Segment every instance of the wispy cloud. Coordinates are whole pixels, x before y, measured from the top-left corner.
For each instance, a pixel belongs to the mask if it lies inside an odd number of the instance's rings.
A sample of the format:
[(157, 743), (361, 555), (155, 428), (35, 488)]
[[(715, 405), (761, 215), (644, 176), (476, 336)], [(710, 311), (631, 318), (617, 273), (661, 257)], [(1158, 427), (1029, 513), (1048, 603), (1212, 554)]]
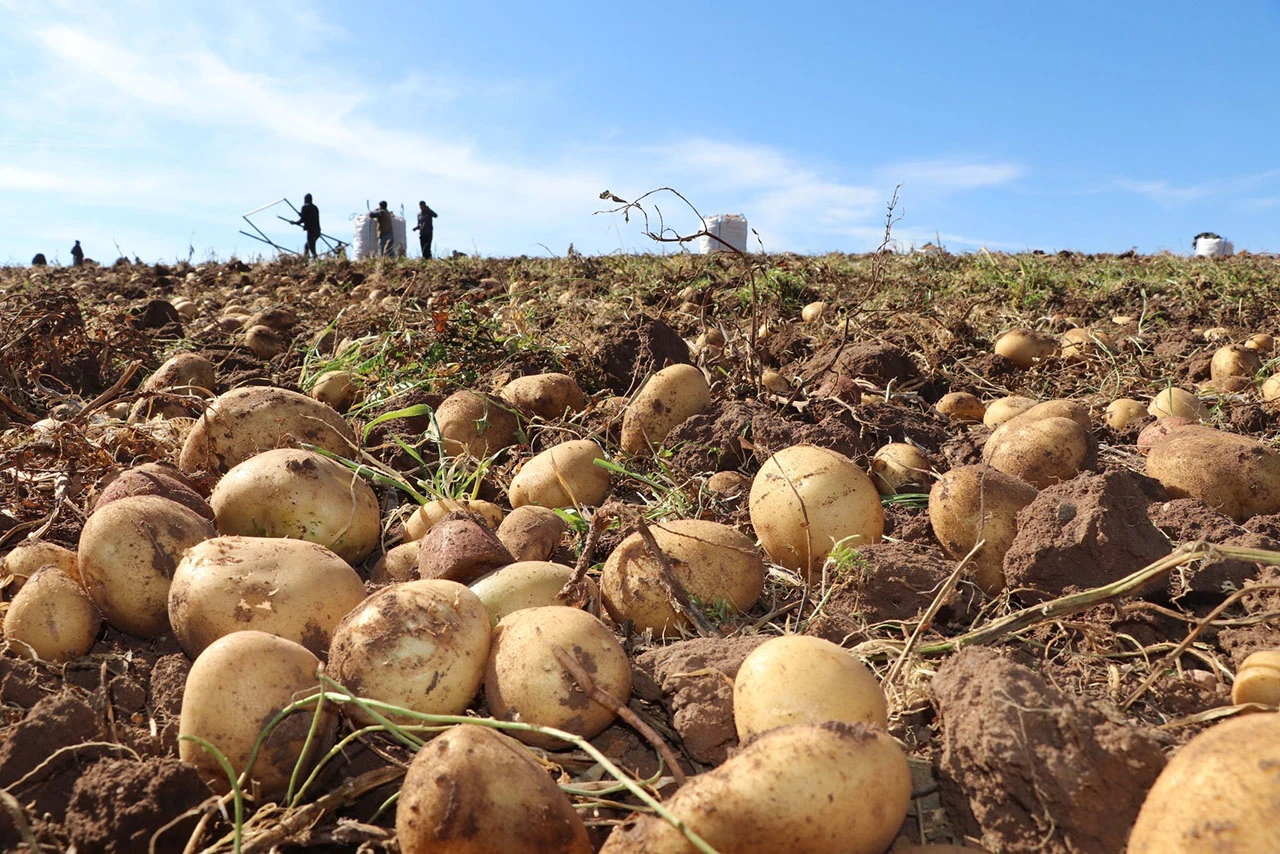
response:
[(1006, 184), (1024, 175), (1024, 167), (1010, 163), (988, 163), (969, 161), (940, 159), (934, 160), (910, 161), (886, 167), (883, 171), (885, 175), (907, 187), (917, 188), (930, 193), (948, 193)]
[(1170, 207), (1193, 202), (1212, 197), (1233, 196), (1257, 192), (1275, 184), (1280, 180), (1280, 170), (1269, 170), (1249, 175), (1226, 178), (1190, 185), (1179, 185), (1163, 180), (1144, 180), (1120, 179), (1115, 182), (1116, 187), (1145, 197), (1158, 204)]

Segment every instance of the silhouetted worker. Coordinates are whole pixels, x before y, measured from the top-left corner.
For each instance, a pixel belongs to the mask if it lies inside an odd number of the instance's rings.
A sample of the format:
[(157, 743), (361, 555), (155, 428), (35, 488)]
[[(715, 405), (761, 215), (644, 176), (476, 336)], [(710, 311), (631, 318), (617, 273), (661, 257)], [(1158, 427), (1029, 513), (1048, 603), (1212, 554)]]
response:
[(419, 231), (419, 236), (422, 256), (425, 260), (431, 258), (431, 246), (433, 234), (433, 218), (439, 216), (424, 201), (420, 201), (417, 223), (414, 229)]
[(47, 261), (45, 255), (42, 253), (38, 253), (32, 258), (31, 266), (47, 266)]
[(79, 240), (76, 240), (71, 250), (71, 254), (73, 261), (73, 266), (78, 267), (83, 266), (84, 260), (84, 253)]
[(380, 256), (389, 257), (393, 254), (394, 242), (394, 215), (388, 210), (386, 201), (380, 201), (378, 209), (370, 212), (369, 216), (373, 218), (377, 226), (377, 235)]
[(312, 258), (317, 258), (316, 242), (321, 235), (321, 231), (318, 208), (312, 202), (312, 195), (309, 193), (304, 196), (304, 204), (299, 212), (300, 218), (292, 222), (303, 227), (306, 235), (306, 243), (303, 255), (305, 260), (308, 255)]

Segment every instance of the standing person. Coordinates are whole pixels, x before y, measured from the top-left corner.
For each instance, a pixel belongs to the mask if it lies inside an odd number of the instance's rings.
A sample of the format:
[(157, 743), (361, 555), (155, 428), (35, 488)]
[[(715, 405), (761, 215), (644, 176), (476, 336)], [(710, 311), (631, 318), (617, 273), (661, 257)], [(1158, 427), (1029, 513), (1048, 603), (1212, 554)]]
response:
[(422, 255), (424, 259), (431, 259), (431, 246), (433, 234), (433, 218), (438, 216), (424, 201), (420, 201), (417, 223), (414, 229), (420, 232), (419, 236)]
[(84, 253), (79, 240), (76, 240), (71, 250), (71, 254), (73, 261), (73, 266), (78, 267), (83, 266), (84, 260)]
[(369, 216), (376, 221), (379, 252), (380, 256), (389, 257), (393, 254), (394, 248), (394, 215), (388, 209), (386, 201), (380, 201), (378, 209), (374, 211), (370, 211)]
[(303, 255), (304, 259), (309, 255), (313, 259), (318, 257), (316, 247), (316, 243), (321, 234), (318, 207), (312, 203), (312, 196), (309, 192), (304, 198), (304, 204), (299, 212), (300, 218), (292, 223), (303, 227), (306, 235), (306, 244)]

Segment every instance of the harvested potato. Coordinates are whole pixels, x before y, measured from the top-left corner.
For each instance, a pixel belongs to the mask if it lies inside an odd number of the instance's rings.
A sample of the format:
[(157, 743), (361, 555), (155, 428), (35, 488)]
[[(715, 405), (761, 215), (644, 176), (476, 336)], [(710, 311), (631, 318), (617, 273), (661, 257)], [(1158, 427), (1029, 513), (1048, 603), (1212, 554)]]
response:
[(1092, 421), (1088, 407), (1079, 401), (1068, 399), (1052, 399), (1038, 403), (1000, 425), (1000, 428), (1041, 419), (1056, 417), (1066, 418), (1075, 422), (1082, 428), (1087, 431), (1092, 429)]
[(909, 493), (918, 493), (926, 491), (932, 485), (933, 464), (926, 454), (914, 445), (903, 443), (890, 443), (877, 450), (872, 458), (870, 476), (880, 495), (891, 495)]
[(720, 471), (707, 478), (705, 485), (708, 491), (724, 499), (732, 498), (746, 493), (750, 490), (751, 479), (740, 472), (734, 471)]
[(968, 392), (956, 392), (947, 393), (935, 403), (935, 410), (951, 419), (967, 422), (982, 422), (985, 416), (985, 405), (974, 395)]
[(496, 568), (512, 563), (514, 559), (492, 530), (468, 514), (459, 513), (450, 515), (432, 527), (419, 543), (418, 558), (418, 576), (424, 579), (440, 578), (468, 584)]
[(46, 565), (35, 571), (13, 599), (4, 615), (3, 631), (5, 640), (13, 647), (29, 652), (40, 660), (58, 663), (70, 661), (87, 654), (95, 642), (101, 623), (100, 612), (78, 581), (56, 565)]
[(93, 513), (82, 528), (77, 553), (81, 581), (108, 623), (119, 630), (143, 638), (153, 637), (169, 630), (168, 605), (169, 587), (179, 560), (188, 548), (217, 535), (213, 523), (174, 501), (152, 495), (121, 497)]
[(133, 468), (119, 473), (104, 486), (94, 505), (95, 511), (114, 500), (130, 495), (156, 495), (178, 502), (211, 521), (215, 519), (215, 515), (207, 500), (191, 487), (164, 472), (151, 469)]
[[(707, 520), (686, 519), (651, 524), (650, 530), (659, 548), (668, 559), (676, 578), (695, 603), (710, 608), (727, 608), (736, 613), (745, 613), (755, 604), (763, 589), (765, 574), (763, 561), (749, 537), (726, 525)], [(625, 538), (608, 557), (599, 580), (604, 605), (615, 621), (631, 620), (636, 631), (652, 630), (658, 636), (675, 634), (689, 626), (688, 620), (672, 607), (657, 563), (638, 531)]]
[(367, 482), (341, 463), (309, 450), (282, 448), (257, 454), (231, 468), (219, 481), (209, 497), (219, 531), (227, 535), (292, 538), (322, 544), (352, 564), (360, 562), (376, 548), (381, 537), (380, 508), (377, 497)]
[(296, 447), (300, 442), (315, 445), (337, 455), (350, 457), (358, 446), (354, 434), (342, 416), (329, 407), (300, 393), (273, 387), (245, 387), (232, 390), (214, 399), (192, 428), (185, 441), (179, 459), (179, 470), (188, 474), (204, 471), (221, 474), (257, 453), (280, 447)]
[(1262, 363), (1257, 352), (1243, 345), (1231, 344), (1218, 348), (1211, 359), (1210, 370), (1211, 381), (1218, 382), (1231, 377), (1240, 377), (1251, 379), (1261, 371)]
[(477, 499), (438, 498), (427, 502), (416, 509), (405, 522), (405, 538), (409, 541), (421, 540), (432, 527), (451, 513), (465, 512), (479, 519), (488, 527), (496, 530), (503, 520), (504, 515), (501, 507), (488, 501)]
[(143, 381), (140, 390), (144, 392), (156, 392), (165, 391), (173, 393), (203, 397), (212, 397), (215, 386), (215, 369), (213, 363), (201, 355), (189, 352), (183, 352), (173, 355), (152, 374)]
[(243, 337), (243, 342), (256, 356), (265, 361), (270, 360), (285, 350), (288, 346), (289, 342), (287, 337), (279, 331), (263, 324), (253, 324), (248, 326)]
[(1247, 657), (1239, 668), (1232, 689), (1232, 700), (1233, 704), (1256, 703), (1271, 706), (1280, 706), (1280, 649), (1267, 649), (1254, 652)]
[(310, 397), (331, 407), (340, 413), (344, 413), (360, 398), (360, 377), (352, 372), (343, 370), (330, 370), (319, 375), (310, 391)]
[(1239, 522), (1254, 516), (1280, 512), (1280, 455), (1256, 440), (1201, 425), (1186, 425), (1177, 429), (1152, 447), (1147, 457), (1147, 475), (1159, 480), (1172, 498), (1194, 497)]
[(695, 366), (687, 364), (674, 364), (655, 373), (636, 395), (625, 411), (621, 431), (620, 445), (625, 452), (632, 454), (648, 453), (662, 445), (670, 431), (691, 417), (705, 411), (711, 404), (710, 386), (701, 370)]
[(548, 561), (556, 551), (563, 537), (569, 530), (568, 523), (551, 509), (534, 505), (525, 505), (516, 508), (501, 522), (496, 531), (497, 536), (516, 561)]
[(975, 465), (952, 468), (935, 483), (930, 493), (928, 509), (931, 526), (939, 542), (950, 557), (958, 560), (967, 555), (980, 539), (986, 542), (974, 556), (971, 565), (976, 582), (989, 596), (997, 593), (1005, 587), (1003, 560), (1015, 537), (1017, 513), (1035, 498), (1038, 490), (1021, 479), (987, 466)]
[[(494, 625), (509, 613), (526, 608), (554, 605), (573, 605), (574, 603), (561, 598), (560, 593), (574, 575), (574, 570), (566, 565), (542, 560), (527, 560), (515, 562), (487, 574), (471, 583), (470, 587), (482, 601)], [(589, 595), (599, 597), (595, 583), (587, 576), (581, 580)]]
[(1158, 419), (1142, 428), (1136, 440), (1135, 446), (1141, 453), (1146, 454), (1156, 445), (1176, 430), (1184, 426), (1198, 423), (1190, 419), (1179, 416), (1167, 416)]
[(1090, 432), (1071, 419), (1058, 417), (1028, 419), (1030, 411), (1001, 426), (984, 445), (982, 458), (994, 468), (1022, 479), (1038, 489), (1071, 479), (1081, 472), (1097, 466), (1097, 441)]
[(993, 429), (1035, 406), (1037, 402), (1030, 398), (1017, 395), (1010, 395), (998, 399), (987, 404), (982, 419), (982, 423)]
[(822, 301), (815, 301), (804, 306), (801, 313), (802, 320), (806, 323), (814, 323), (821, 320), (826, 308), (826, 303)]
[(435, 419), (442, 447), (446, 454), (453, 456), (467, 454), (478, 459), (485, 459), (517, 442), (518, 420), (510, 405), (496, 397), (467, 390), (460, 390), (447, 397), (436, 410)]
[[(334, 678), (356, 694), (421, 713), (450, 715), (461, 714), (476, 696), (483, 678), (491, 641), (489, 616), (479, 598), (469, 588), (452, 581), (432, 579), (393, 584), (369, 596), (342, 619), (333, 634), (328, 667)], [(344, 710), (356, 723), (373, 724), (373, 719), (353, 704)], [(390, 715), (392, 719), (409, 722), (404, 716)]]
[(1064, 360), (1070, 362), (1082, 362), (1092, 358), (1107, 357), (1115, 353), (1115, 345), (1109, 335), (1102, 331), (1078, 327), (1068, 330), (1063, 335), (1061, 341), (1061, 355)]
[(168, 593), (168, 616), (174, 633), (184, 652), (192, 659), (219, 638), (236, 631), (248, 629), (265, 631), (299, 643), (322, 659), (327, 653), (333, 630), (342, 617), (365, 598), (364, 583), (348, 563), (325, 546), (297, 539), (230, 536), (208, 539), (188, 549), (177, 566)]
[[(319, 660), (310, 651), (295, 642), (261, 631), (239, 631), (219, 639), (203, 651), (193, 664), (185, 683), (179, 727), (179, 758), (195, 767), (203, 779), (218, 793), (230, 791), (229, 779), (215, 755), (192, 738), (204, 739), (225, 756), (238, 776), (246, 771), (255, 743), (264, 725), (296, 699), (318, 686)], [(302, 755), (315, 717), (310, 711), (287, 716), (265, 740), (248, 774), (268, 797), (284, 791)], [(330, 703), (320, 716), (303, 766), (309, 766), (333, 741), (337, 720)]]
[(1054, 337), (1029, 329), (1021, 328), (1011, 330), (1000, 336), (995, 343), (994, 352), (1008, 359), (1017, 367), (1024, 370), (1043, 360), (1056, 354), (1059, 346), (1058, 342)]
[(1267, 402), (1273, 402), (1280, 397), (1280, 374), (1274, 374), (1266, 379), (1262, 384), (1260, 390), (1260, 394), (1263, 400)]
[(868, 668), (848, 651), (825, 639), (801, 635), (786, 635), (767, 640), (746, 656), (736, 674), (733, 691), (733, 715), (739, 739), (743, 744), (758, 733), (795, 723), (821, 723), (825, 721), (862, 722), (888, 728), (886, 699), (878, 681)]
[[(518, 610), (507, 615), (496, 626), (484, 678), (485, 694), (492, 714), (499, 719), (546, 726), (590, 738), (602, 732), (614, 719), (615, 711), (590, 699), (554, 654), (557, 648), (576, 660), (597, 687), (625, 705), (632, 691), (632, 669), (624, 649), (604, 623), (587, 612), (564, 606), (546, 606)], [(534, 732), (517, 731), (512, 734), (528, 744), (549, 749), (564, 749), (572, 745), (552, 736)]]
[(589, 854), (593, 850), (585, 826), (570, 801), (544, 769), (518, 742), (490, 728), (467, 724), (455, 726), (428, 742), (415, 756), (404, 779), (396, 808), (396, 836), (401, 854), (494, 854), (541, 854), (554, 851), (566, 854)]
[(419, 544), (415, 541), (400, 544), (385, 552), (369, 570), (369, 580), (377, 585), (415, 580), (419, 577), (417, 572)]
[(1222, 721), (1195, 736), (1173, 756), (1150, 789), (1132, 829), (1127, 849), (1128, 854), (1199, 854), (1203, 852), (1235, 852), (1249, 854), (1275, 851), (1280, 817), (1280, 780), (1276, 779), (1280, 763), (1280, 713), (1249, 714)]
[(554, 509), (581, 506), (598, 506), (606, 497), (609, 487), (609, 471), (593, 462), (606, 459), (599, 445), (588, 439), (565, 441), (540, 453), (525, 463), (512, 479), (508, 491), (509, 502), (513, 508), (531, 504)]
[[(763, 733), (715, 769), (692, 778), (663, 804), (716, 850), (738, 854), (882, 854), (892, 842), (907, 812), (911, 796), (911, 778), (906, 756), (893, 739), (876, 727), (832, 721), (821, 724), (796, 724)], [(682, 854), (694, 850), (681, 831), (651, 813), (614, 829), (600, 854)]]
[(749, 498), (749, 513), (753, 527), (765, 551), (773, 561), (806, 575), (818, 570), (836, 543), (853, 538), (859, 546), (878, 543), (883, 535), (884, 513), (877, 491), (869, 476), (846, 457), (834, 451), (810, 445), (795, 445), (782, 450), (767, 459), (753, 480)]
[(26, 540), (13, 548), (3, 559), (3, 573), (7, 582), (3, 588), (6, 595), (11, 598), (21, 589), (29, 578), (43, 566), (54, 565), (80, 583), (80, 576), (76, 552), (54, 543), (38, 540)]
[(1249, 337), (1245, 342), (1243, 346), (1262, 354), (1269, 354), (1273, 352), (1274, 348), (1274, 339), (1272, 335), (1267, 333), (1259, 333)]
[(1176, 386), (1171, 386), (1158, 393), (1152, 400), (1148, 408), (1148, 413), (1158, 418), (1173, 416), (1185, 417), (1195, 421), (1203, 422), (1209, 419), (1210, 415), (1208, 408), (1194, 394)]
[(586, 406), (586, 398), (576, 380), (567, 374), (553, 372), (519, 377), (508, 382), (499, 392), (499, 397), (515, 408), (549, 421), (553, 421), (582, 411)]
[(1129, 398), (1119, 398), (1110, 402), (1104, 411), (1104, 421), (1115, 430), (1122, 430), (1146, 417), (1148, 413), (1146, 407), (1139, 401)]

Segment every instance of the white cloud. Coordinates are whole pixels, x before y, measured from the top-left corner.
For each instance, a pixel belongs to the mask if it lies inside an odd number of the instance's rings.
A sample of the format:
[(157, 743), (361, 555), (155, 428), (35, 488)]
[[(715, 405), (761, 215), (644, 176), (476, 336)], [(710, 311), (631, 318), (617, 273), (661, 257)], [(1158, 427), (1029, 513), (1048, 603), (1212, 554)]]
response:
[(1177, 187), (1163, 181), (1136, 181), (1123, 179), (1116, 182), (1119, 188), (1144, 196), (1151, 200), (1164, 205), (1174, 205), (1194, 201), (1209, 195), (1212, 191), (1205, 186)]
[(884, 168), (884, 174), (907, 187), (930, 194), (955, 192), (1005, 184), (1017, 179), (1025, 173), (1022, 167), (1012, 163), (988, 163), (941, 159), (931, 160), (909, 161)]

